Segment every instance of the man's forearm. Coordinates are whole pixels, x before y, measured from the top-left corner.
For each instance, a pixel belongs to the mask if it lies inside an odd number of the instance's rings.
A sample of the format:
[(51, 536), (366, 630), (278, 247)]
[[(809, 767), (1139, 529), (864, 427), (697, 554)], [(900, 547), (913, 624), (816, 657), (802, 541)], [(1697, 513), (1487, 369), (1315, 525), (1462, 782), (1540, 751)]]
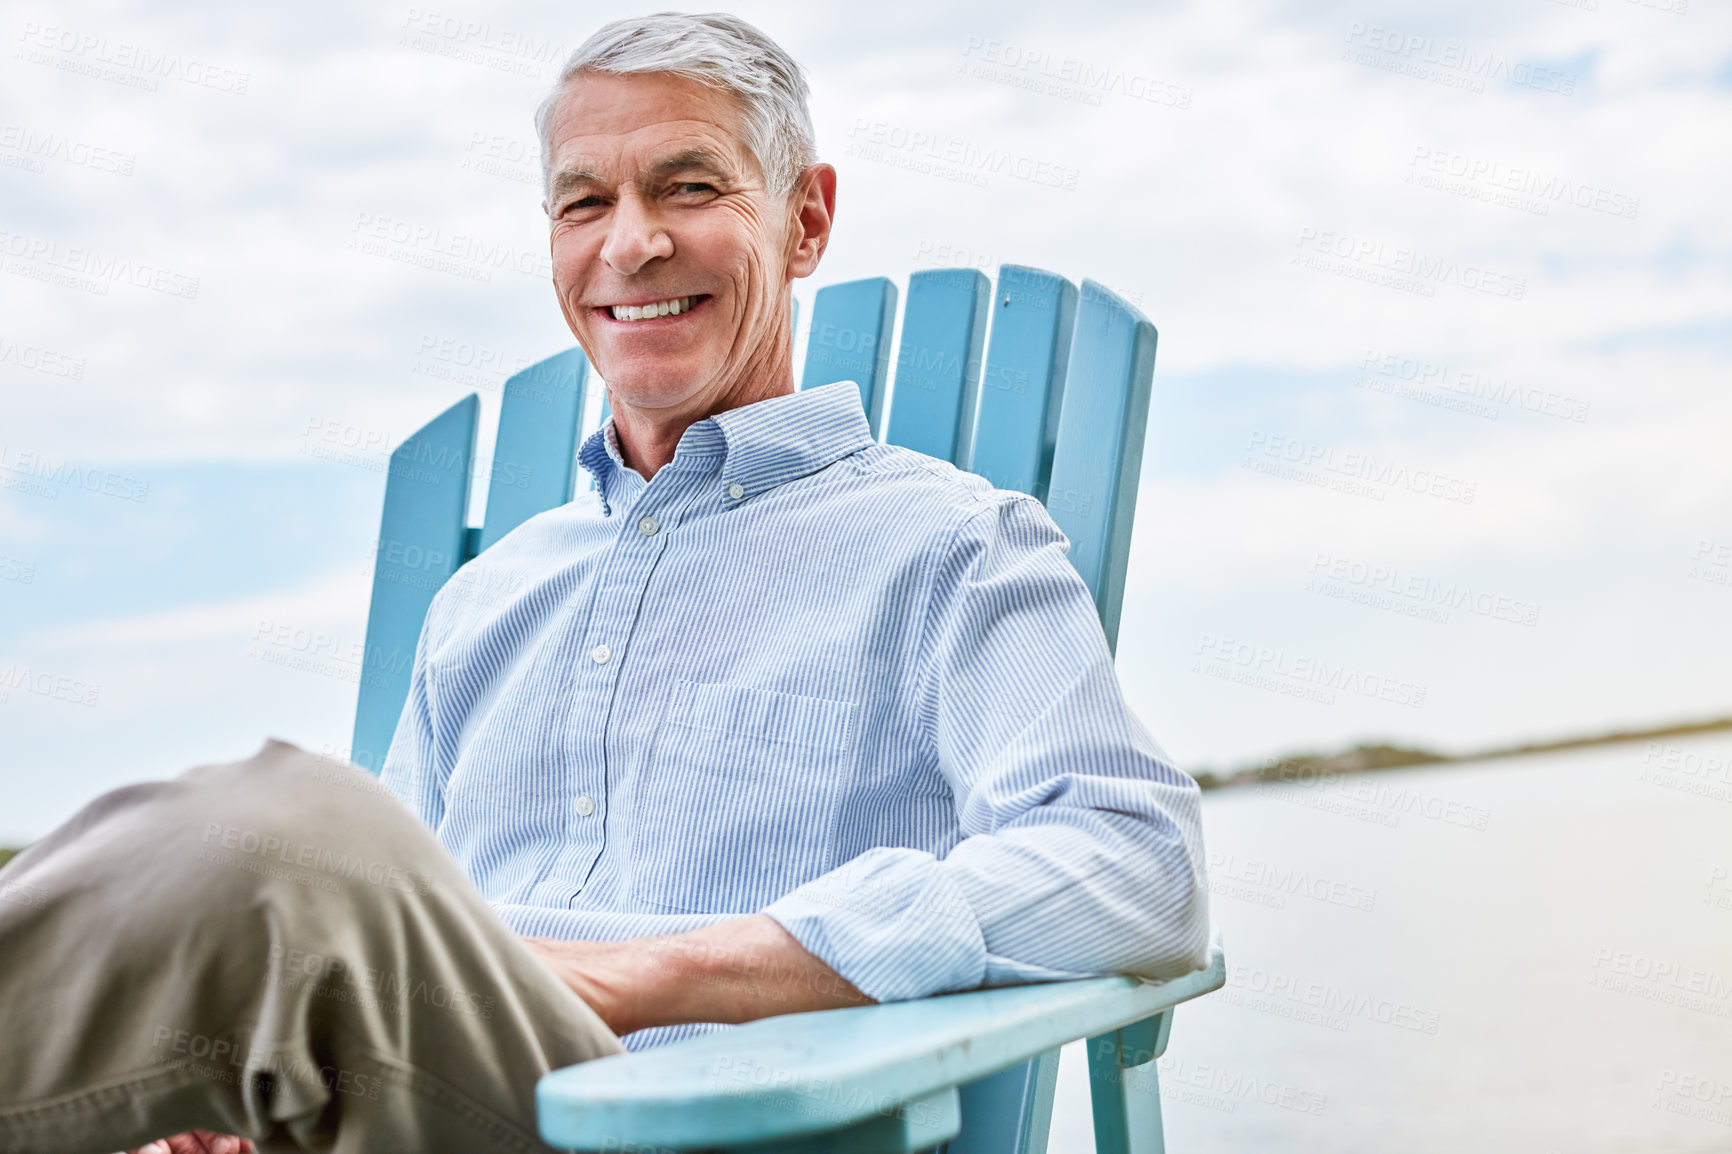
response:
[(761, 913), (679, 934), (614, 942), (593, 942), (526, 939), (539, 956), (620, 1035), (651, 1027), (696, 1022), (740, 1023), (777, 1015), (871, 1003), (850, 982), (809, 952), (775, 920)]

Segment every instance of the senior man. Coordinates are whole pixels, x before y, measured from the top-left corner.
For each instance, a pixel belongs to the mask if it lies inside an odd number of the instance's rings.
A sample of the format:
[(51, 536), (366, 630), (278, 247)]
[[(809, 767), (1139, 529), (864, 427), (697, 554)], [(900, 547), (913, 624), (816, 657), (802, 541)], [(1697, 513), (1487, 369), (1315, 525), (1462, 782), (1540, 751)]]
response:
[[(569, 325), (607, 384), (613, 417), (579, 452), (597, 489), (527, 522), (470, 563), (461, 580), (516, 591), (502, 604), (442, 595), (432, 603), (382, 782), (415, 816), (362, 775), (274, 741), (255, 758), (105, 795), (5, 871), (0, 937), (9, 965), (0, 978), (0, 1150), (96, 1150), (199, 1127), (285, 1149), (464, 1151), (536, 1149), (532, 1085), (549, 1068), (770, 1015), (1003, 984), (1123, 972), (1168, 977), (1204, 963), (1207, 925), (1196, 784), (1170, 764), (1125, 704), (1092, 601), (1042, 505), (912, 451), (874, 443), (854, 383), (793, 390), (789, 285), (816, 270), (831, 231), (837, 174), (816, 160), (801, 68), (762, 33), (733, 17), (664, 14), (609, 24), (576, 51), (540, 114), (555, 293)], [(180, 1132), (154, 1149), (238, 1149), (239, 1139)]]

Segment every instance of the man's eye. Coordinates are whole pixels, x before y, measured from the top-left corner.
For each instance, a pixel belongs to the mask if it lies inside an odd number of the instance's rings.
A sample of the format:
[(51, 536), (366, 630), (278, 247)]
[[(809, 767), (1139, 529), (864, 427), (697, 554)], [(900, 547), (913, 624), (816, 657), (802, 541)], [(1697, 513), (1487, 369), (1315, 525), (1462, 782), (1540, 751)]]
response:
[(699, 182), (682, 182), (675, 185), (677, 192), (683, 195), (701, 195), (707, 193), (713, 193), (715, 190), (713, 186), (707, 183)]
[(598, 196), (592, 195), (566, 201), (559, 210), (559, 215), (562, 216), (603, 206), (603, 199)]

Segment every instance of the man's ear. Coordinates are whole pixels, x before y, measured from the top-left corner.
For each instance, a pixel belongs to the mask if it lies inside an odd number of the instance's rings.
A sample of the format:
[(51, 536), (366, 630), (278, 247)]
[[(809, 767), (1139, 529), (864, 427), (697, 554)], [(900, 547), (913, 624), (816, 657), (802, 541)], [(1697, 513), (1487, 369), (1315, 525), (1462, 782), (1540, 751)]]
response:
[(816, 270), (827, 245), (833, 223), (837, 175), (833, 166), (820, 163), (807, 168), (801, 175), (791, 195), (790, 240), (788, 263), (789, 280), (809, 276)]

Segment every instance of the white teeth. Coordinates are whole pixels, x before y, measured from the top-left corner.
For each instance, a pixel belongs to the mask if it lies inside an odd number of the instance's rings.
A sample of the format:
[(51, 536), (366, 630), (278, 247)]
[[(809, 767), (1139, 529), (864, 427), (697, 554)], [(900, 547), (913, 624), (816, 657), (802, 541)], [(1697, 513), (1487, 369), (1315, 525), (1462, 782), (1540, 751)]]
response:
[(611, 314), (615, 320), (633, 321), (680, 314), (693, 308), (698, 299), (695, 295), (642, 306), (612, 306)]

